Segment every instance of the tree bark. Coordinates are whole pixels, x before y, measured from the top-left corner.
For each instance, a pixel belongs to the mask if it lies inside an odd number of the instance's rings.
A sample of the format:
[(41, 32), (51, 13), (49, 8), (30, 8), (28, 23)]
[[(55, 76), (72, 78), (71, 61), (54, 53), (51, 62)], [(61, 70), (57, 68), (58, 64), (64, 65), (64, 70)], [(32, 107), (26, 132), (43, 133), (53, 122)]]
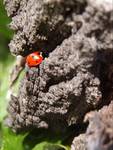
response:
[[(8, 109), (9, 115), (7, 121), (8, 125), (12, 127), (14, 131), (28, 130), (31, 128), (48, 128), (55, 131), (65, 131), (67, 127), (77, 123), (82, 124), (86, 113), (92, 110), (99, 109), (104, 110), (103, 106), (109, 104), (112, 100), (112, 89), (113, 81), (112, 77), (113, 53), (113, 10), (110, 4), (105, 0), (99, 2), (90, 0), (38, 0), (5, 0), (5, 3), (8, 15), (12, 17), (12, 21), (10, 25), (11, 28), (16, 31), (15, 35), (9, 45), (12, 54), (25, 56), (30, 53), (39, 49), (44, 54), (44, 60), (39, 67), (29, 68), (20, 84), (19, 93), (17, 97), (12, 95), (11, 101), (9, 103)], [(88, 141), (84, 141), (85, 147), (89, 150), (103, 150), (98, 144), (97, 147), (90, 146), (90, 141), (95, 144), (95, 140), (91, 136), (89, 130), (93, 131), (99, 143), (101, 137), (107, 135), (97, 133), (89, 123), (88, 128), (84, 134), (83, 140), (79, 140), (76, 136), (74, 141), (80, 145), (80, 141), (86, 140)], [(109, 138), (107, 142), (113, 147), (113, 138)], [(77, 150), (77, 144), (73, 144), (72, 150)], [(113, 109), (110, 109), (111, 114), (108, 113), (108, 118), (113, 115)], [(81, 141), (81, 146), (80, 150), (84, 150), (83, 144)], [(101, 119), (99, 119), (99, 123), (103, 124)], [(110, 150), (109, 145), (105, 150)], [(109, 126), (111, 130), (113, 130), (113, 126)], [(96, 126), (98, 126), (98, 122), (95, 121)], [(101, 114), (98, 111), (97, 116)], [(109, 124), (112, 121), (108, 119)], [(108, 109), (113, 104), (111, 103)], [(81, 133), (79, 137), (81, 138)]]

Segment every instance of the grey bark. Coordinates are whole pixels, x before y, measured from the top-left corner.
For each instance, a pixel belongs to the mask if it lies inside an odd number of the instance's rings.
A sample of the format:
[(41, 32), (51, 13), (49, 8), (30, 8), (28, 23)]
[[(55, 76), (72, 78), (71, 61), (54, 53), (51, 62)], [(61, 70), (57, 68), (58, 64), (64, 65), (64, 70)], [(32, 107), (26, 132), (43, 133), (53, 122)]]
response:
[(89, 123), (89, 125), (87, 129), (86, 136), (87, 146), (88, 150), (112, 150), (113, 148), (113, 117), (112, 119), (113, 115), (113, 102), (112, 102), (108, 105), (110, 106), (105, 106), (100, 110), (97, 112), (97, 111), (90, 113), (90, 117), (88, 117)]

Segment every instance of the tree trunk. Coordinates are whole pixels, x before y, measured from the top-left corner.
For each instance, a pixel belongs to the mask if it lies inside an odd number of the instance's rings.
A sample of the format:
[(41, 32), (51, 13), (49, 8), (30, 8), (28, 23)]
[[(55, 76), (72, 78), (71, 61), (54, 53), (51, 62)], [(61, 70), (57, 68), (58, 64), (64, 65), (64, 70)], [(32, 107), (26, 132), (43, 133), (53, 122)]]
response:
[[(42, 63), (37, 67), (32, 67), (27, 70), (23, 79), (20, 85), (18, 97), (12, 96), (8, 108), (9, 115), (7, 124), (12, 127), (16, 131), (28, 130), (31, 128), (48, 128), (56, 132), (59, 131), (65, 131), (69, 126), (79, 124), (83, 125), (84, 116), (85, 116), (87, 112), (99, 109), (103, 110), (93, 113), (98, 115), (95, 117), (91, 117), (93, 121), (90, 120), (88, 126), (82, 135), (80, 130), (79, 137), (75, 137), (75, 140), (73, 141), (72, 150), (77, 150), (77, 143), (80, 150), (88, 149), (89, 150), (104, 150), (102, 149), (108, 150), (113, 149), (113, 138), (111, 138), (111, 132), (107, 134), (109, 138), (106, 141), (106, 134), (104, 134), (98, 133), (96, 129), (102, 126), (102, 128), (104, 123), (106, 133), (108, 128), (102, 119), (108, 117), (108, 125), (112, 124), (109, 129), (113, 131), (113, 121), (109, 118), (113, 116), (113, 102), (108, 107), (102, 108), (104, 105), (108, 105), (112, 100), (112, 89), (113, 81), (112, 77), (113, 63), (113, 15), (112, 1), (102, 0), (94, 0), (96, 1), (88, 0), (4, 0), (8, 15), (12, 17), (12, 21), (10, 25), (11, 28), (16, 31), (15, 35), (9, 45), (12, 54), (26, 56), (32, 52), (38, 50), (42, 52), (44, 59)], [(105, 109), (105, 114), (100, 115)], [(108, 116), (105, 116), (108, 109)], [(98, 137), (96, 140), (92, 137)], [(94, 130), (92, 129), (95, 124)]]

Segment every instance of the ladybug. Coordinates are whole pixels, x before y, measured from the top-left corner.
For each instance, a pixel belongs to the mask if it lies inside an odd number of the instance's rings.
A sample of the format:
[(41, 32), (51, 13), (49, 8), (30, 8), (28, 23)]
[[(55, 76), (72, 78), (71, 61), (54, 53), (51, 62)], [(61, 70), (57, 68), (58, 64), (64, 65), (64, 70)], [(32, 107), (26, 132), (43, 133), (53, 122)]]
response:
[(26, 64), (30, 67), (35, 67), (39, 65), (43, 60), (43, 58), (41, 54), (39, 53), (41, 52), (34, 52), (30, 54), (26, 57)]

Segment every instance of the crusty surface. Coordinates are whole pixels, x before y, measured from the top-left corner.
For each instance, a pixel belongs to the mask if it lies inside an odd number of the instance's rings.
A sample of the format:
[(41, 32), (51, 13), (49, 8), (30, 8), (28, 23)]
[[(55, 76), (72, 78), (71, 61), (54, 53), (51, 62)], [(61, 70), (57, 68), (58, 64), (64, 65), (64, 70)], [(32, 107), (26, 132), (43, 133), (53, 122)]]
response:
[(112, 103), (108, 106), (105, 106), (100, 110), (98, 112), (96, 111), (91, 113), (89, 119), (89, 125), (87, 129), (86, 135), (87, 147), (88, 150), (112, 150), (113, 148), (113, 102), (110, 102)]
[[(85, 1), (83, 3), (81, 0), (81, 2), (74, 0), (67, 1), (63, 0), (13, 0), (4, 0), (6, 7), (8, 15), (12, 17), (12, 21), (10, 25), (11, 28), (16, 31), (16, 33), (13, 38), (9, 45), (11, 51), (13, 55), (18, 55), (20, 54), (25, 55), (29, 53), (34, 50), (40, 49), (46, 51), (46, 53), (53, 50), (59, 43), (61, 43), (64, 38), (68, 37), (71, 33), (71, 25), (72, 21), (71, 17), (73, 10), (72, 12), (73, 9), (79, 13), (83, 8)], [(79, 5), (80, 7), (81, 8), (77, 7)]]
[(75, 137), (73, 141), (71, 146), (71, 150), (87, 150), (86, 147), (86, 135), (84, 134), (80, 134), (79, 136)]
[[(93, 4), (91, 0), (84, 1), (82, 0), (22, 0), (5, 0), (5, 3), (8, 15), (12, 17), (11, 28), (16, 31), (14, 36), (9, 45), (12, 54), (25, 56), (33, 51), (39, 50), (43, 52), (44, 56), (44, 60), (40, 66), (33, 68), (29, 68), (25, 71), (25, 75), (21, 82), (18, 95), (16, 98), (13, 94), (10, 102), (9, 103), (7, 124), (16, 131), (32, 128), (49, 128), (55, 131), (62, 131), (71, 125), (82, 122), (85, 115), (88, 111), (101, 108), (104, 104), (109, 104), (113, 97), (113, 91), (112, 93), (113, 85), (112, 72), (113, 64), (113, 26), (112, 28), (113, 20), (113, 9), (108, 9), (109, 5), (98, 4), (97, 0)], [(96, 112), (92, 120), (89, 124), (87, 132), (88, 140), (87, 138), (88, 145), (84, 142), (88, 149), (89, 150), (95, 150), (103, 148), (103, 142), (105, 145), (106, 150), (110, 150), (110, 146), (112, 146), (112, 138), (111, 134), (112, 128), (112, 121), (109, 119), (112, 118), (112, 107), (112, 102), (110, 106), (103, 108), (102, 111)], [(106, 132), (108, 136), (110, 136), (106, 144)], [(106, 126), (109, 125), (110, 132), (109, 134)], [(80, 142), (79, 137), (75, 137), (75, 140)], [(108, 119), (108, 124), (105, 121), (106, 116)], [(99, 131), (98, 125), (103, 127)], [(97, 141), (93, 138), (97, 135)], [(95, 142), (101, 142), (95, 146)], [(82, 144), (77, 147), (84, 147)], [(89, 135), (91, 130), (93, 134)], [(108, 110), (108, 116), (106, 115)], [(105, 131), (105, 134), (101, 132)], [(106, 113), (104, 114), (104, 109)], [(104, 126), (105, 130), (103, 130)]]
[[(12, 109), (10, 109), (11, 104), (8, 109), (11, 114), (11, 118), (13, 123), (13, 128), (25, 126), (25, 127), (29, 126), (44, 127), (46, 123), (47, 128), (48, 126), (56, 128), (61, 126), (61, 122), (66, 127), (80, 121), (86, 111), (90, 108), (94, 108), (100, 102), (101, 98), (101, 92), (99, 88), (100, 84), (99, 79), (91, 73), (91, 65), (88, 64), (93, 61), (92, 57), (87, 57), (87, 53), (91, 52), (91, 56), (95, 54), (96, 49), (92, 45), (91, 43), (95, 43), (95, 39), (84, 38), (84, 36), (78, 37), (80, 36), (73, 35), (68, 39), (67, 39), (58, 47), (51, 53), (49, 57), (45, 59), (41, 65), (37, 68), (32, 68), (27, 71), (25, 76), (21, 84), (20, 89), (19, 96), (17, 97), (19, 104), (19, 113), (14, 111), (14, 114), (17, 113), (17, 115), (13, 115)], [(57, 121), (58, 123), (53, 126), (52, 124)], [(87, 47), (87, 51), (85, 51), (86, 45)], [(13, 98), (12, 100), (10, 103), (13, 103)], [(21, 122), (19, 120), (25, 120)], [(42, 122), (45, 122), (44, 126)], [(35, 121), (37, 117), (37, 122)], [(81, 45), (82, 49), (80, 50)]]

